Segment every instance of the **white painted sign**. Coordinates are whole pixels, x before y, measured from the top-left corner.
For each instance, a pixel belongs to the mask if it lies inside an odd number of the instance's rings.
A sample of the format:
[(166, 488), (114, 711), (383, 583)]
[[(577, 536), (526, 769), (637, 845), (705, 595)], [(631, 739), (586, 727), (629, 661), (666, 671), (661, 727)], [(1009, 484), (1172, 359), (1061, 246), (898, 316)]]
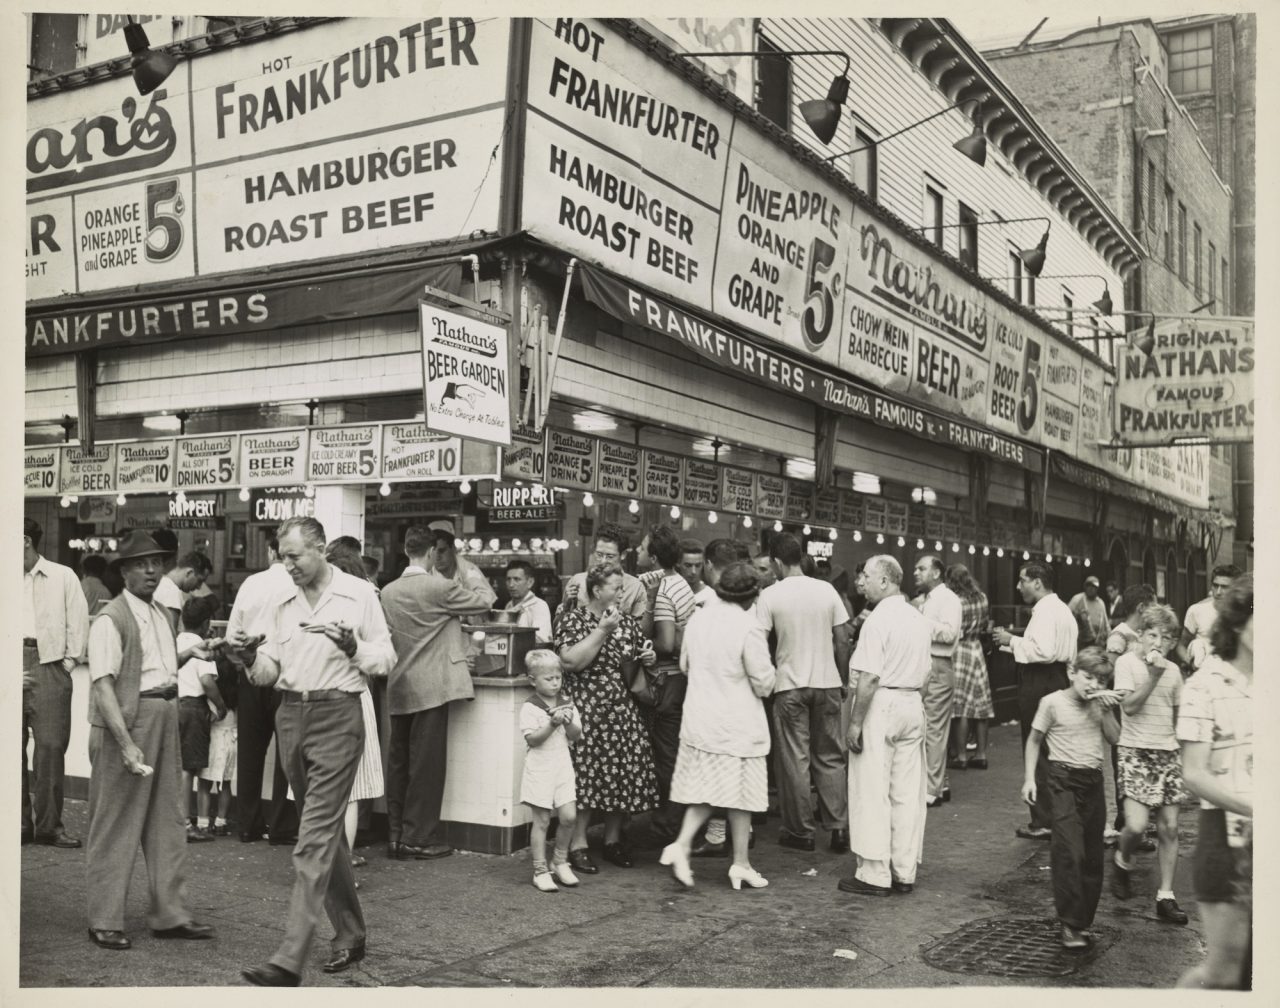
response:
[(116, 444), (97, 444), (90, 452), (79, 446), (66, 445), (62, 447), (60, 485), (63, 493), (73, 495), (115, 493)]
[(548, 448), (546, 482), (553, 486), (594, 492), (597, 488), (597, 439), (589, 436), (551, 429), (548, 432)]
[(364, 425), (321, 427), (311, 428), (306, 468), (306, 481), (316, 483), (369, 482), (381, 474), (381, 429), (376, 423)]
[(50, 496), (59, 493), (61, 457), (62, 446), (58, 445), (31, 447), (24, 449), (24, 496)]
[(511, 443), (508, 336), (506, 327), (478, 320), (423, 302), (419, 305), (426, 423), (433, 430), (502, 445)]
[(257, 486), (305, 483), (306, 477), (308, 430), (299, 428), (240, 435), (239, 473), (241, 483), (247, 486)]
[(178, 439), (174, 486), (178, 489), (202, 488), (234, 485), (236, 481), (240, 434), (222, 434), (210, 436), (184, 437)]
[(119, 492), (127, 494), (135, 493), (168, 491), (173, 485), (177, 449), (175, 440), (171, 439), (130, 443), (119, 443), (117, 450), (117, 471), (116, 484)]
[(433, 430), (423, 423), (385, 423), (382, 429), (382, 475), (384, 479), (439, 479), (459, 476), (461, 472), (461, 440)]

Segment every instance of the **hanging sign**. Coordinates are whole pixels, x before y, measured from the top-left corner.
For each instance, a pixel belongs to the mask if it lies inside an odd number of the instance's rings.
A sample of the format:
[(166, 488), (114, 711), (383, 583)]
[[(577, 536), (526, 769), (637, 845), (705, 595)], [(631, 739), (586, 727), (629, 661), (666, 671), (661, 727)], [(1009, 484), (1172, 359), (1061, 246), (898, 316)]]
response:
[(558, 521), (564, 518), (564, 503), (558, 500), (555, 489), (540, 485), (513, 485), (495, 484), (492, 489), (490, 500), (482, 504), (484, 516), (490, 524), (538, 522), (543, 521)]
[(1042, 386), (1044, 393), (1042, 427), (1042, 442), (1060, 453), (1076, 456), (1078, 447), (1081, 406), (1081, 385), (1083, 356), (1075, 350), (1055, 340), (1047, 340), (1045, 344), (1045, 361)]
[(721, 496), (722, 506), (725, 511), (741, 514), (755, 514), (756, 493), (755, 472), (724, 466), (722, 470)]
[(29, 496), (54, 495), (60, 490), (61, 444), (24, 449), (24, 495)]
[(885, 533), (902, 536), (907, 534), (909, 523), (909, 510), (907, 502), (891, 501), (886, 501), (886, 508)]
[(423, 301), (419, 312), (426, 422), (433, 430), (502, 445), (511, 444), (510, 399), (506, 327), (453, 312)]
[(650, 450), (644, 450), (644, 473), (643, 480), (644, 496), (648, 499), (662, 502), (679, 504), (682, 499), (681, 487), (682, 481), (682, 458), (678, 456)]
[(174, 485), (178, 489), (225, 486), (236, 483), (240, 434), (223, 434), (212, 436), (178, 438)]
[(960, 538), (960, 529), (961, 525), (959, 513), (954, 511), (945, 511), (943, 514), (943, 538), (954, 542)]
[(239, 469), (242, 483), (249, 486), (276, 485), (284, 483), (301, 483), (306, 482), (307, 430), (299, 428), (240, 435)]
[(869, 533), (883, 533), (887, 531), (887, 512), (886, 501), (879, 497), (865, 497), (864, 502), (865, 521), (864, 527)]
[(367, 482), (379, 476), (381, 471), (381, 432), (378, 424), (311, 428), (306, 469), (306, 481), (316, 483)]
[(540, 482), (544, 481), (546, 475), (547, 443), (546, 429), (538, 433), (522, 423), (513, 428), (510, 446), (502, 447), (502, 474), (504, 478)]
[(925, 537), (936, 541), (941, 539), (945, 534), (945, 524), (942, 511), (935, 507), (928, 507), (924, 516), (923, 533)]
[(721, 498), (721, 483), (720, 468), (717, 463), (687, 458), (684, 460), (683, 483), (684, 502), (686, 506), (714, 510), (719, 509)]
[(299, 485), (285, 486), (255, 487), (250, 490), (250, 521), (257, 523), (279, 523), (292, 518), (315, 516), (315, 496), (307, 496), (305, 486)]
[(600, 439), (598, 443), (598, 475), (597, 484), (599, 492), (634, 498), (641, 495), (642, 450), (638, 446)]
[(461, 474), (461, 443), (459, 439), (432, 430), (424, 422), (386, 423), (382, 425), (382, 479), (414, 480), (451, 478)]
[(126, 444), (121, 442), (117, 449), (117, 471), (116, 484), (118, 492), (125, 493), (168, 491), (173, 485), (176, 450), (176, 441), (171, 439)]
[(922, 538), (926, 533), (926, 514), (927, 508), (923, 505), (914, 505), (909, 508), (907, 520), (907, 535)]
[(547, 470), (546, 481), (555, 486), (584, 491), (595, 491), (597, 487), (597, 440), (589, 436), (551, 429), (548, 433)]
[(814, 501), (814, 522), (821, 525), (834, 526), (840, 524), (840, 512), (841, 496), (839, 490), (830, 488), (817, 491)]
[(62, 448), (60, 487), (64, 494), (116, 493), (115, 481), (117, 454), (115, 444), (99, 444), (91, 451), (85, 451), (82, 447), (67, 445)]
[(757, 474), (756, 479), (757, 494), (755, 511), (761, 518), (780, 520), (786, 516), (786, 481), (784, 477), (761, 474)]
[(785, 504), (785, 520), (790, 523), (797, 524), (802, 524), (810, 521), (813, 516), (813, 499), (814, 489), (813, 484), (797, 480), (787, 480), (787, 486)]
[(864, 529), (866, 518), (864, 496), (851, 490), (842, 490), (840, 502), (840, 517), (839, 524), (844, 527), (854, 529)]

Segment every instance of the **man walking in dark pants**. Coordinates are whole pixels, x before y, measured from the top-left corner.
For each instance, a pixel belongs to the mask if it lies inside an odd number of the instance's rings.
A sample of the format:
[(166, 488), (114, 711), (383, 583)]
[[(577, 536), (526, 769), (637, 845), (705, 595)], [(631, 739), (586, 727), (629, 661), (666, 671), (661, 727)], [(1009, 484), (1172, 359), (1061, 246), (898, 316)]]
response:
[[(264, 816), (261, 799), (266, 754), (275, 730), (275, 716), (280, 697), (272, 687), (254, 686), (241, 666), (237, 686), (237, 812), (241, 842), (260, 841), (265, 831), (274, 845), (293, 845), (297, 835), (297, 814), (295, 803), (287, 797), (287, 781), (277, 748), (274, 760), (274, 773), (268, 814)], [(249, 577), (240, 586), (229, 620), (228, 636), (237, 633), (258, 637), (266, 631), (260, 624), (266, 612), (265, 603), (293, 584), (278, 556), (278, 539), (273, 533), (266, 539), (270, 567)]]
[(321, 912), (325, 912), (336, 931), (324, 972), (338, 973), (365, 958), (365, 925), (351, 869), (349, 848), (342, 825), (366, 739), (360, 695), (367, 687), (365, 676), (386, 676), (396, 658), (375, 589), (365, 578), (356, 578), (330, 565), (325, 558), (326, 533), (317, 519), (289, 518), (278, 529), (280, 555), (293, 583), (266, 604), (262, 617), (266, 638), (261, 643), (240, 633), (230, 639), (256, 685), (274, 685), (282, 696), (276, 719), (282, 761), (300, 808), (299, 836), (292, 858), (296, 874), (283, 941), (267, 963), (242, 969), (242, 977), (257, 986), (298, 986)]
[[(997, 643), (1012, 650), (1018, 674), (1018, 699), (1022, 741), (1025, 748), (1042, 697), (1068, 687), (1068, 665), (1075, 659), (1078, 629), (1074, 615), (1069, 608), (1054, 592), (1054, 572), (1048, 564), (1030, 561), (1021, 567), (1018, 588), (1025, 604), (1033, 606), (1031, 618), (1022, 636), (1012, 635), (1007, 628), (996, 628), (993, 635)], [(1042, 746), (1035, 776), (1035, 803), (1030, 806), (1030, 824), (1016, 828), (1016, 835), (1026, 839), (1050, 840), (1052, 819), (1048, 789), (1045, 784), (1046, 760)]]

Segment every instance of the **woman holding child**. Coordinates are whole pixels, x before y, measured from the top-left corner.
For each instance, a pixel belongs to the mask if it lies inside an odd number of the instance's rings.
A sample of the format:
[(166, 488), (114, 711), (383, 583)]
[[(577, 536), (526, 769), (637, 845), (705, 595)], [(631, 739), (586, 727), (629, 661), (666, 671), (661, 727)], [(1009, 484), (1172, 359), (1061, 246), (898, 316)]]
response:
[(570, 749), (576, 778), (578, 813), (570, 845), (569, 863), (574, 871), (592, 874), (599, 872), (588, 852), (587, 830), (594, 812), (605, 814), (604, 858), (619, 867), (633, 866), (622, 837), (624, 815), (652, 809), (657, 805), (658, 792), (650, 742), (622, 674), (623, 661), (637, 660), (648, 669), (656, 663), (656, 655), (636, 619), (620, 612), (615, 603), (623, 579), (616, 563), (591, 566), (585, 578), (586, 604), (565, 613), (556, 628), (555, 645), (564, 667), (569, 693), (581, 716), (583, 735)]

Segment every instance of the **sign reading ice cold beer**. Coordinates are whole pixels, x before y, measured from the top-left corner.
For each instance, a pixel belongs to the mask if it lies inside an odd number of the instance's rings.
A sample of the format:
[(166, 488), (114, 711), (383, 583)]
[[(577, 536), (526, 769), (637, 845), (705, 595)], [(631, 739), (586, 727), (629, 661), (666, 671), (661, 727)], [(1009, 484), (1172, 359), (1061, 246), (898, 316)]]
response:
[(60, 484), (63, 494), (115, 493), (116, 449), (116, 444), (98, 444), (90, 452), (79, 446), (63, 446)]
[(504, 327), (475, 319), (423, 302), (420, 306), (420, 318), (426, 423), (434, 430), (507, 446), (511, 443), (507, 345), (507, 332)]

